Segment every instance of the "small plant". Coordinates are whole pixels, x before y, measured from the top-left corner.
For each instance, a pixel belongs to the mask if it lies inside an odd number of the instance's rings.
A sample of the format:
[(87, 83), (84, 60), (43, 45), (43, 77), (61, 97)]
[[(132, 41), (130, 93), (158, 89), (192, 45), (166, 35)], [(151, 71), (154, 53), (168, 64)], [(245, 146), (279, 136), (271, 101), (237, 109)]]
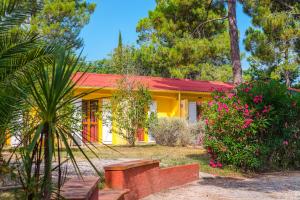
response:
[(111, 102), (112, 115), (110, 121), (116, 124), (115, 125), (112, 130), (114, 132), (118, 134), (126, 140), (131, 146), (135, 146), (135, 143), (137, 138), (137, 134), (140, 129), (144, 130), (148, 127), (149, 119), (147, 112), (149, 110), (149, 106), (151, 102), (151, 96), (147, 88), (137, 81), (129, 77), (125, 77), (120, 80), (118, 84), (117, 91), (113, 94)]

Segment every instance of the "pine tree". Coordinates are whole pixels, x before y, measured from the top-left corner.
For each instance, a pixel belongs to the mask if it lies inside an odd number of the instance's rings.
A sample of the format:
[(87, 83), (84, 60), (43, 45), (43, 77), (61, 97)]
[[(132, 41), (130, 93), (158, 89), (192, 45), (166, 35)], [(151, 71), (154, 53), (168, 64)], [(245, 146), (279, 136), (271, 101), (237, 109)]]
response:
[(148, 17), (140, 20), (137, 26), (137, 30), (139, 34), (139, 43), (141, 47), (138, 52), (138, 61), (142, 66), (144, 72), (153, 75), (171, 77), (210, 80), (219, 80), (228, 81), (232, 80), (232, 76), (230, 64), (230, 42), (227, 28), (227, 24), (225, 20), (214, 20), (217, 19), (225, 19), (227, 14), (225, 3), (221, 1), (193, 0), (157, 0), (156, 8), (152, 11), (150, 11)]
[(236, 14), (236, 0), (228, 0), (228, 13), (229, 29), (230, 41), (231, 53), (231, 57), (233, 76), (233, 80), (234, 84), (238, 85), (238, 84), (242, 83), (242, 71), (240, 55), (239, 44), (239, 40), (237, 23)]
[(123, 46), (122, 37), (121, 31), (119, 31), (118, 42), (118, 49), (122, 49)]
[[(96, 6), (94, 3), (87, 3), (86, 1), (82, 0), (32, 0), (32, 11), (30, 21), (30, 26), (31, 30), (38, 33), (44, 37), (48, 42), (52, 43), (56, 42), (63, 46), (77, 49), (81, 47), (83, 44), (82, 40), (79, 36), (81, 29), (89, 22), (90, 16), (94, 11)], [(42, 9), (38, 9), (39, 6)]]
[(299, 76), (300, 66), (300, 22), (299, 18), (300, 8), (300, 2), (292, 0), (285, 1), (271, 0), (261, 0), (259, 1), (247, 0), (243, 2), (246, 13), (252, 17), (252, 22), (253, 26), (248, 29), (246, 33), (246, 38), (244, 41), (246, 50), (249, 51), (251, 56), (249, 57), (250, 65), (249, 73), (252, 79), (265, 78), (269, 78), (279, 80), (285, 83), (289, 87), (296, 82)]

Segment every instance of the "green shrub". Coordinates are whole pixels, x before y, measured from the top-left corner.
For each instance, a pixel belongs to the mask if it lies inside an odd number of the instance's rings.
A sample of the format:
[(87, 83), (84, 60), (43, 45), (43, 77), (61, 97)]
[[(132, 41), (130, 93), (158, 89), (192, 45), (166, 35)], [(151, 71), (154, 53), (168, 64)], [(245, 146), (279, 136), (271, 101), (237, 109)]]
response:
[(285, 86), (274, 81), (268, 82), (257, 81), (249, 84), (243, 84), (237, 88), (236, 94), (226, 94), (222, 92), (215, 92), (213, 101), (209, 102), (204, 108), (204, 116), (206, 123), (206, 129), (205, 146), (210, 154), (211, 158), (210, 165), (213, 167), (217, 167), (219, 163), (229, 164), (243, 169), (260, 170), (272, 168), (280, 168), (299, 167), (300, 155), (300, 144), (299, 140), (300, 134), (299, 132), (300, 106), (299, 96), (290, 94)]
[(180, 145), (181, 146), (186, 146), (191, 144), (195, 144), (196, 139), (199, 134), (202, 134), (200, 124), (196, 123), (197, 124), (189, 124), (186, 120), (178, 118), (158, 118), (150, 124), (150, 128), (149, 129), (151, 133), (155, 139), (156, 143), (161, 145), (172, 146)]

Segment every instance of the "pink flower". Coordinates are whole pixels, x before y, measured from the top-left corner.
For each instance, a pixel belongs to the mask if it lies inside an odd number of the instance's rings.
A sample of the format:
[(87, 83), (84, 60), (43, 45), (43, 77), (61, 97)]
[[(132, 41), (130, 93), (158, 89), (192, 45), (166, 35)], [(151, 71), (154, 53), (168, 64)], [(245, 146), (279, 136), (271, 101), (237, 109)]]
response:
[(269, 104), (268, 106), (264, 106), (264, 108), (262, 112), (262, 113), (266, 113), (270, 112), (271, 106)]
[(210, 107), (213, 106), (214, 102), (212, 101), (211, 100), (208, 104)]
[(218, 167), (217, 166), (217, 163), (212, 159), (211, 158), (209, 165), (214, 168)]
[(224, 109), (226, 112), (230, 112), (229, 111), (228, 105), (224, 103), (218, 102), (218, 112), (220, 112)]
[(222, 168), (222, 163), (218, 162), (217, 161), (217, 166), (218, 168)]
[(245, 109), (244, 112), (244, 116), (249, 117), (250, 115), (250, 113), (248, 109)]
[(213, 152), (212, 151), (211, 147), (209, 147), (208, 146), (207, 151), (209, 154)]
[(209, 120), (207, 119), (205, 119), (205, 124), (208, 125), (209, 124)]
[(253, 98), (253, 102), (256, 104), (261, 103), (263, 98), (262, 95), (258, 95)]
[(234, 93), (230, 93), (229, 95), (228, 93), (228, 98), (230, 99), (236, 95)]
[(227, 104), (223, 104), (223, 108), (224, 108), (226, 112), (229, 112), (229, 108), (228, 108)]
[(283, 140), (283, 145), (288, 145), (288, 141), (286, 139), (284, 142)]
[(244, 129), (249, 127), (253, 121), (254, 120), (250, 118), (246, 118), (248, 119), (245, 119), (244, 124), (242, 127)]
[(249, 89), (248, 87), (244, 89), (244, 92), (248, 93), (250, 91), (250, 87)]

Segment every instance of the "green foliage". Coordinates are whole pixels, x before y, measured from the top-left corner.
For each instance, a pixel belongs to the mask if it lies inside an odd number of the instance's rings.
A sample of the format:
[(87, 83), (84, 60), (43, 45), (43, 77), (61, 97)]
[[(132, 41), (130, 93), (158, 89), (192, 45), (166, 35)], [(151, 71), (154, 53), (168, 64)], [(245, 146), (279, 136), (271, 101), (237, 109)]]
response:
[[(63, 159), (61, 155), (62, 146), (66, 148), (68, 156), (74, 165), (77, 172), (80, 173), (70, 147), (68, 140), (72, 140), (77, 146), (78, 144), (75, 138), (78, 128), (73, 124), (77, 124), (76, 118), (73, 117), (74, 109), (70, 109), (73, 102), (84, 94), (77, 96), (72, 95), (72, 91), (76, 83), (72, 81), (71, 77), (76, 72), (77, 66), (77, 58), (71, 55), (67, 54), (58, 47), (46, 45), (38, 34), (30, 32), (23, 26), (30, 15), (35, 10), (30, 1), (4, 0), (0, 2), (0, 48), (1, 46), (0, 58), (0, 156), (5, 139), (11, 135), (18, 136), (21, 142), (20, 146), (15, 148), (13, 154), (14, 158), (13, 161), (19, 163), (16, 169), (10, 169), (12, 174), (17, 172), (17, 177), (22, 184), (26, 199), (50, 199), (54, 189), (56, 193), (61, 186), (63, 176), (62, 167)], [(52, 160), (55, 154), (58, 159), (58, 166), (54, 166), (58, 171), (58, 180), (57, 184), (52, 184)], [(10, 166), (10, 160), (0, 165)], [(79, 146), (80, 151), (86, 156), (86, 155)]]
[[(213, 2), (194, 0), (166, 0), (158, 0), (156, 7), (153, 11), (150, 11), (148, 17), (140, 20), (137, 26), (137, 30), (139, 33), (139, 43), (142, 45), (140, 49), (140, 58), (145, 69), (149, 66), (150, 70), (145, 70), (152, 75), (159, 75), (167, 77), (187, 78), (209, 80), (220, 80), (229, 81), (231, 76), (229, 65), (230, 61), (229, 54), (230, 56), (229, 40), (226, 23), (222, 20), (214, 20), (226, 16), (226, 9), (224, 3), (220, 2)], [(217, 74), (221, 71), (221, 75)]]
[(249, 73), (252, 79), (273, 79), (285, 82), (288, 87), (295, 82), (299, 76), (300, 67), (299, 58), (299, 52), (300, 22), (298, 17), (300, 9), (300, 3), (295, 1), (290, 1), (264, 0), (260, 1), (246, 0), (248, 1), (243, 1), (245, 12), (251, 16), (254, 27), (250, 27), (246, 32), (246, 38), (244, 41), (246, 49), (252, 55), (249, 57), (250, 67)]
[[(18, 109), (10, 127), (10, 131), (17, 133), (22, 142), (22, 147), (16, 149), (16, 160), (23, 164), (18, 166), (18, 173), (27, 199), (50, 199), (51, 195), (55, 193), (59, 193), (59, 188), (61, 187), (64, 174), (63, 170), (63, 163), (67, 161), (61, 154), (62, 148), (66, 149), (67, 157), (72, 162), (77, 173), (80, 175), (80, 170), (77, 165), (69, 143), (70, 140), (77, 146), (82, 154), (90, 161), (87, 156), (77, 142), (76, 137), (80, 137), (80, 127), (77, 127), (78, 121), (74, 114), (77, 108), (71, 108), (73, 103), (86, 94), (74, 95), (72, 92), (77, 82), (71, 79), (77, 68), (77, 59), (62, 50), (54, 55), (55, 59), (51, 64), (46, 63), (36, 66), (30, 71), (26, 71), (19, 76), (19, 84), (12, 86), (12, 90), (17, 90), (23, 95), (20, 101), (23, 105)], [(57, 184), (52, 183), (52, 171), (58, 168), (58, 175)], [(58, 160), (57, 166), (52, 166), (52, 161), (55, 155)], [(92, 167), (97, 171), (96, 167), (91, 163)]]
[(132, 79), (128, 76), (125, 76), (118, 84), (117, 91), (113, 94), (111, 102), (111, 108), (112, 112), (112, 116), (109, 120), (116, 124), (112, 131), (115, 132), (124, 138), (132, 146), (134, 146), (136, 141), (138, 131), (141, 130), (145, 131), (148, 125), (150, 119), (147, 113), (147, 111), (151, 102), (151, 96), (147, 88), (140, 83), (136, 80)]
[[(65, 47), (78, 48), (82, 47), (82, 41), (79, 37), (80, 30), (89, 22), (90, 16), (94, 11), (96, 6), (94, 3), (88, 3), (83, 0), (42, 0), (42, 10), (35, 10), (32, 12), (32, 16), (30, 20), (30, 27), (32, 31), (36, 32), (45, 37), (48, 41), (57, 43)], [(33, 0), (32, 3), (32, 7), (38, 7), (41, 2), (37, 0)]]
[(300, 106), (299, 102), (300, 98), (295, 95), (290, 95), (286, 87), (274, 81), (268, 82), (258, 81), (248, 84), (242, 84), (237, 90), (237, 95), (231, 94), (227, 95), (222, 92), (215, 93), (214, 100), (208, 103), (204, 109), (204, 115), (206, 122), (206, 132), (205, 145), (211, 156), (211, 166), (215, 167), (220, 163), (231, 165), (247, 170), (260, 170), (274, 168), (300, 167), (299, 153), (300, 145), (299, 134), (300, 126), (299, 122), (300, 116)]
[(43, 63), (47, 63), (53, 57), (54, 47), (45, 46), (36, 34), (19, 28), (29, 16), (30, 12), (31, 12), (30, 1), (4, 0), (0, 2), (0, 50), (1, 48), (0, 57), (0, 153), (6, 140), (8, 137), (7, 130), (11, 121), (14, 117), (14, 111), (21, 106), (20, 99), (23, 95), (18, 91), (11, 89), (12, 85), (18, 84), (18, 77), (23, 71), (30, 70), (35, 66)]

